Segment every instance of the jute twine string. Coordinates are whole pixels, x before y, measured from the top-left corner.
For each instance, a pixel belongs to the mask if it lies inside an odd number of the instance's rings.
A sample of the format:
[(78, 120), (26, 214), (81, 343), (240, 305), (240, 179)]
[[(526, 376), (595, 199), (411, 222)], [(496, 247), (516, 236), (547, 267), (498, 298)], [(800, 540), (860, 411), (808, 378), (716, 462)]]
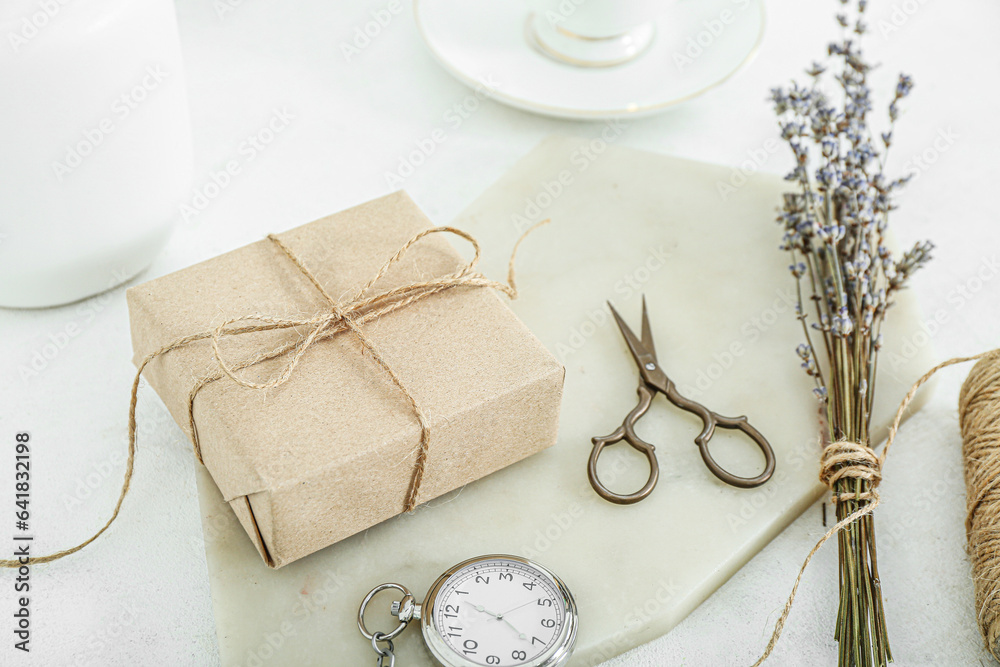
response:
[[(416, 508), (424, 474), (430, 442), (430, 423), (420, 404), (361, 326), (378, 318), (445, 290), (456, 288), (492, 288), (515, 300), (518, 293), (515, 276), (515, 261), (520, 244), (533, 231), (550, 221), (545, 220), (529, 228), (517, 241), (510, 256), (506, 283), (491, 280), (474, 270), (481, 257), (481, 248), (477, 240), (466, 232), (452, 227), (438, 227), (421, 231), (404, 244), (377, 272), (369, 281), (349, 298), (339, 301), (332, 297), (297, 255), (275, 235), (267, 237), (315, 288), (327, 303), (328, 310), (303, 318), (276, 317), (257, 313), (229, 319), (212, 329), (178, 338), (146, 356), (139, 365), (132, 385), (128, 421), (128, 450), (124, 480), (114, 510), (105, 524), (89, 538), (74, 547), (43, 556), (0, 561), (0, 567), (8, 568), (51, 562), (80, 551), (101, 536), (116, 521), (131, 484), (136, 450), (136, 406), (141, 377), (147, 365), (158, 357), (200, 341), (209, 340), (218, 369), (195, 383), (188, 395), (187, 412), (194, 451), (199, 463), (203, 462), (194, 413), (194, 399), (206, 385), (226, 377), (243, 387), (256, 390), (266, 390), (280, 386), (289, 380), (306, 352), (317, 343), (349, 330), (360, 342), (363, 349), (388, 376), (409, 404), (420, 426), (420, 441), (404, 508), (408, 513)], [(440, 233), (455, 235), (469, 242), (474, 250), (474, 257), (458, 270), (447, 275), (403, 285), (387, 291), (366, 296), (409, 249), (426, 237)], [(301, 329), (306, 332), (295, 340), (237, 362), (226, 359), (220, 347), (221, 339), (268, 331)], [(263, 382), (254, 382), (240, 376), (240, 371), (265, 361), (289, 355), (289, 360), (280, 372)]]
[(960, 423), (963, 440), (964, 469), (967, 492), (967, 511), (966, 524), (968, 551), (972, 565), (978, 623), (987, 648), (996, 659), (1000, 660), (1000, 541), (1000, 357), (993, 356), (979, 361), (963, 384), (959, 400)]
[[(952, 365), (982, 359), (977, 368), (985, 365), (992, 373), (979, 373), (984, 377), (990, 377), (989, 392), (973, 391), (974, 398), (960, 400), (960, 413), (967, 452), (969, 439), (965, 426), (969, 406), (978, 406), (983, 412), (974, 414), (974, 421), (970, 422), (977, 443), (983, 439), (988, 427), (992, 428), (991, 435), (985, 437), (991, 450), (990, 468), (993, 479), (983, 478), (982, 490), (995, 495), (1000, 500), (1000, 492), (996, 488), (1000, 474), (1000, 460), (994, 458), (1000, 447), (1000, 349), (971, 356), (950, 359), (935, 366), (914, 383), (900, 404), (889, 430), (884, 448), (879, 455), (867, 444), (841, 441), (828, 444), (822, 452), (820, 479), (832, 490), (837, 479), (850, 478), (866, 479), (871, 482), (870, 491), (860, 494), (848, 494), (831, 497), (834, 503), (847, 500), (869, 500), (863, 506), (833, 526), (815, 545), (804, 560), (783, 610), (762, 656), (754, 663), (753, 667), (763, 664), (772, 653), (779, 639), (792, 607), (802, 578), (812, 559), (824, 544), (848, 525), (873, 512), (881, 502), (877, 487), (881, 481), (883, 468), (890, 449), (895, 440), (904, 414), (921, 387), (939, 371)], [(992, 602), (999, 598), (1000, 557), (990, 553)], [(992, 609), (991, 619), (995, 632), (1000, 633), (997, 609)], [(991, 518), (996, 522), (1000, 522), (1000, 501), (991, 510)], [(1000, 543), (1000, 529), (992, 535)], [(963, 397), (969, 394), (967, 381), (963, 391)], [(977, 577), (977, 601), (981, 583)], [(982, 451), (986, 445), (976, 447), (976, 451)]]

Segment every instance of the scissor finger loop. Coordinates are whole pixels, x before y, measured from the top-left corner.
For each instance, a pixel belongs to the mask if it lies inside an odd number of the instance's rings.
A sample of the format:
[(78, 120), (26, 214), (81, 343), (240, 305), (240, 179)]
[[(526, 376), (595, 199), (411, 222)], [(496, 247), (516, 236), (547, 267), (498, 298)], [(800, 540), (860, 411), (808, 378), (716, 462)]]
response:
[[(775, 470), (775, 457), (772, 447), (764, 436), (754, 427), (750, 424), (746, 416), (734, 418), (723, 417), (711, 412), (711, 421), (696, 441), (705, 464), (713, 474), (723, 482), (739, 488), (754, 488), (760, 486), (769, 481)], [(761, 474), (755, 477), (744, 477), (736, 475), (724, 469), (713, 457), (709, 448), (709, 442), (714, 435), (716, 427), (741, 431), (747, 435), (750, 439), (761, 451), (765, 458), (765, 469)]]
[[(653, 445), (644, 441), (635, 434), (634, 425), (648, 410), (656, 391), (641, 383), (637, 390), (639, 401), (617, 430), (608, 436), (592, 438), (593, 447), (588, 466), (588, 475), (592, 486), (601, 497), (613, 503), (624, 505), (633, 504), (647, 497), (655, 488), (659, 474), (659, 466)], [(619, 494), (610, 490), (600, 481), (598, 473), (598, 460), (606, 447), (623, 441), (646, 456), (650, 469), (650, 475), (645, 485), (637, 492), (630, 494)]]
[[(701, 417), (703, 424), (703, 430), (695, 439), (705, 464), (713, 474), (723, 482), (739, 488), (754, 488), (767, 482), (773, 474), (775, 466), (775, 456), (767, 439), (755, 428), (750, 424), (746, 416), (731, 418), (720, 415), (701, 404), (682, 396), (672, 384), (667, 387), (666, 396), (675, 406)], [(736, 475), (724, 469), (714, 458), (709, 449), (709, 443), (715, 434), (717, 428), (742, 431), (758, 446), (765, 458), (765, 469), (760, 475), (750, 478)]]
[[(653, 490), (658, 482), (659, 466), (655, 454), (655, 447), (636, 438), (629, 438), (625, 424), (611, 435), (603, 438), (596, 437), (592, 439), (593, 446), (588, 465), (588, 474), (592, 487), (601, 497), (610, 502), (621, 505), (627, 505), (636, 503), (647, 497)], [(599, 478), (598, 469), (598, 460), (607, 446), (615, 444), (624, 441), (645, 455), (650, 467), (650, 473), (646, 483), (641, 489), (631, 494), (620, 494), (612, 491), (605, 486)]]

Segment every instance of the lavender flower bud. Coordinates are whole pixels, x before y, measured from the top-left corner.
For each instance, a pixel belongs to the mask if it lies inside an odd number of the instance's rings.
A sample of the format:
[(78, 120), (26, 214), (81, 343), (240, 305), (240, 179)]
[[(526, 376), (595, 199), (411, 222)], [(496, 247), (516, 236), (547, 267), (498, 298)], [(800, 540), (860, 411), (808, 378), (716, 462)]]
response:
[(909, 95), (913, 87), (913, 79), (908, 75), (904, 74), (900, 74), (896, 89), (896, 98), (900, 99)]

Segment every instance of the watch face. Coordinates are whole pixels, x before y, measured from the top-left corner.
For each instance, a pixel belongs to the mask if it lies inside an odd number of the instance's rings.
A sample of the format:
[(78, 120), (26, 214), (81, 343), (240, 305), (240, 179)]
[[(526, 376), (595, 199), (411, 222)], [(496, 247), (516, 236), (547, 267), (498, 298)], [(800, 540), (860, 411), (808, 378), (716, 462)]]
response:
[(472, 664), (505, 667), (534, 664), (545, 655), (550, 654), (564, 642), (568, 616), (575, 612), (567, 609), (567, 598), (562, 587), (547, 574), (531, 564), (518, 559), (490, 557), (465, 564), (442, 583), (433, 603), (433, 626), (448, 648)]

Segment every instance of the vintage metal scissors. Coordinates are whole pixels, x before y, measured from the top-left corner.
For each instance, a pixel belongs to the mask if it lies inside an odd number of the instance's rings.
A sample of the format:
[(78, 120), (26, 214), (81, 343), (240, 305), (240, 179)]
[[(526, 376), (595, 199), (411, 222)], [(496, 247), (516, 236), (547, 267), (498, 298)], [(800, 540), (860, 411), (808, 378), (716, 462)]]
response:
[[(766, 438), (750, 424), (745, 416), (733, 418), (724, 417), (681, 395), (659, 364), (650, 328), (645, 298), (643, 296), (642, 339), (638, 339), (609, 302), (611, 311), (639, 368), (640, 382), (638, 387), (639, 403), (626, 417), (621, 426), (608, 436), (592, 438), (593, 448), (589, 460), (588, 473), (592, 486), (601, 497), (616, 504), (631, 504), (641, 501), (652, 492), (658, 481), (659, 469), (654, 446), (644, 441), (636, 435), (634, 428), (639, 419), (647, 412), (655, 395), (662, 392), (675, 406), (701, 417), (703, 429), (695, 439), (705, 464), (714, 475), (725, 483), (742, 488), (754, 488), (767, 482), (775, 470), (775, 455)], [(624, 441), (647, 457), (650, 467), (650, 475), (645, 485), (637, 492), (630, 494), (618, 494), (607, 489), (599, 479), (597, 469), (598, 459), (606, 447)], [(709, 450), (709, 443), (717, 427), (742, 431), (760, 448), (766, 459), (765, 469), (759, 476), (751, 478), (737, 476), (722, 468), (715, 460)]]

